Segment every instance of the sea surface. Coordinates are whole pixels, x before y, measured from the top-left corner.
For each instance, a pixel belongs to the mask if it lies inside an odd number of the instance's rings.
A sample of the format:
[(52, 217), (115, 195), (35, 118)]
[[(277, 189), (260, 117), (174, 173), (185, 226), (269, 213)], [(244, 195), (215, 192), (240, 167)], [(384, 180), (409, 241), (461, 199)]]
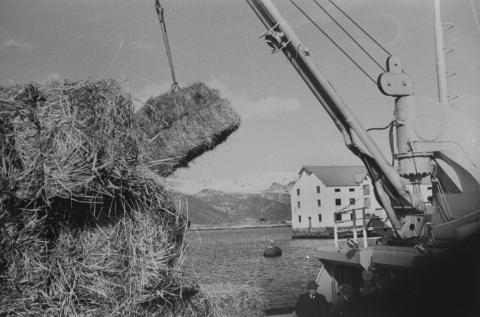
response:
[[(266, 300), (266, 309), (284, 308), (294, 306), (297, 296), (305, 291), (305, 287), (307, 280), (316, 278), (322, 265), (316, 257), (316, 251), (321, 245), (333, 244), (333, 240), (314, 240), (292, 239), (291, 227), (277, 227), (275, 228), (259, 228), (220, 230), (187, 231), (187, 240), (189, 244), (187, 256), (183, 266), (187, 277), (195, 277), (199, 284), (228, 283), (253, 285), (260, 289)], [(273, 240), (283, 250), (283, 256), (275, 258), (263, 258), (263, 249), (269, 245), (269, 240)]]

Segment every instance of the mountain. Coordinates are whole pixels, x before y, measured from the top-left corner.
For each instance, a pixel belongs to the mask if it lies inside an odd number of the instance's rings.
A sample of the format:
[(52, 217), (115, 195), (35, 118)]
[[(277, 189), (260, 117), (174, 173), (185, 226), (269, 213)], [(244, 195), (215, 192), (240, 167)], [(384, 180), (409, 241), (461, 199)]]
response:
[[(179, 205), (179, 209), (183, 214), (185, 210), (185, 203), (178, 201), (188, 199), (188, 204), (189, 218), (192, 224), (252, 224), (260, 222), (277, 223), (282, 222), (291, 218), (290, 202), (290, 191), (294, 183), (290, 176), (281, 173), (276, 175), (280, 178), (279, 182), (275, 181), (265, 185), (265, 181), (269, 179), (271, 175), (267, 177), (262, 176), (246, 178), (253, 182), (262, 179), (262, 184), (250, 185), (246, 186), (248, 182), (233, 182), (232, 184), (237, 185), (242, 184), (250, 189), (257, 188), (253, 193), (249, 192), (220, 190), (222, 182), (214, 182), (209, 184), (214, 184), (213, 188), (199, 186), (201, 189), (194, 194), (188, 195), (177, 193), (177, 200)], [(227, 187), (231, 189), (238, 189), (238, 187)]]
[(228, 193), (215, 190), (203, 190), (193, 195), (193, 196), (207, 203), (214, 208), (222, 211), (229, 215), (232, 220), (236, 222), (249, 221), (253, 220), (258, 221), (278, 222), (290, 219), (290, 202), (287, 203), (275, 200), (264, 197), (260, 194)]
[(177, 198), (177, 207), (182, 214), (186, 214), (187, 210), (185, 203), (186, 200), (188, 204), (188, 217), (192, 224), (222, 224), (231, 222), (232, 218), (226, 213), (216, 208), (204, 201), (195, 197), (188, 195), (178, 195)]
[(267, 189), (261, 192), (261, 196), (268, 199), (273, 200), (290, 205), (290, 191), (294, 184), (294, 181), (292, 181), (286, 185), (283, 185), (275, 182), (271, 184), (271, 186)]
[(231, 193), (257, 194), (269, 188), (272, 183), (285, 184), (285, 185), (295, 180), (297, 176), (297, 173), (287, 172), (273, 172), (269, 173), (260, 173), (231, 178), (192, 178), (170, 177), (166, 179), (167, 186), (173, 190), (188, 194), (193, 194), (205, 189), (221, 191)]

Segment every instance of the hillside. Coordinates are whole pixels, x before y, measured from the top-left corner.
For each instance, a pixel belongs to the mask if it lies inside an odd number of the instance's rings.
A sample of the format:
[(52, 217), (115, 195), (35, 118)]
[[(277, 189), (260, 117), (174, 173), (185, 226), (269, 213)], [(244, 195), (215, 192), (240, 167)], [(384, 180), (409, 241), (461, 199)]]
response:
[(211, 206), (228, 214), (232, 221), (239, 222), (250, 219), (258, 220), (262, 218), (269, 222), (279, 222), (290, 218), (290, 204), (285, 203), (262, 197), (261, 194), (249, 194), (227, 193), (219, 191), (207, 190), (203, 190), (192, 196), (207, 203)]
[[(231, 217), (224, 212), (216, 208), (202, 200), (192, 196), (188, 196), (188, 201), (189, 219), (192, 224), (218, 224), (227, 223), (231, 221)], [(184, 211), (184, 208), (181, 209)]]
[(285, 185), (283, 185), (276, 182), (272, 183), (272, 185), (267, 189), (261, 192), (261, 196), (265, 198), (280, 202), (286, 204), (290, 205), (290, 191), (294, 184), (294, 182), (293, 181)]
[[(204, 189), (220, 191), (231, 193), (239, 193), (256, 194), (269, 188), (273, 183), (282, 184), (288, 184), (295, 180), (297, 176), (297, 173), (287, 172), (268, 172), (266, 173), (261, 173), (248, 175), (239, 177), (227, 178), (203, 178), (181, 177), (177, 175), (167, 178), (166, 181), (169, 187), (173, 190), (188, 194), (195, 194)], [(180, 170), (180, 175), (182, 174)]]

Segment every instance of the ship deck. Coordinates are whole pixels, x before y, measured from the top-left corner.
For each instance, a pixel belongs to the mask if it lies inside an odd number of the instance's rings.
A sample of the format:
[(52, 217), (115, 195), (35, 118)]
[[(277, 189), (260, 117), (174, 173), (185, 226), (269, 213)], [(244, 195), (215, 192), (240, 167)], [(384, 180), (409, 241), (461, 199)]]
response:
[(428, 254), (420, 254), (414, 247), (408, 246), (397, 246), (373, 245), (366, 248), (361, 247), (356, 249), (349, 248), (345, 246), (338, 248), (332, 245), (333, 246), (323, 246), (317, 249), (316, 257), (325, 264), (327, 263), (361, 267), (361, 261), (362, 257), (367, 257), (371, 256), (372, 263), (378, 266), (386, 267), (409, 268), (427, 265), (436, 258), (437, 252), (432, 252)]

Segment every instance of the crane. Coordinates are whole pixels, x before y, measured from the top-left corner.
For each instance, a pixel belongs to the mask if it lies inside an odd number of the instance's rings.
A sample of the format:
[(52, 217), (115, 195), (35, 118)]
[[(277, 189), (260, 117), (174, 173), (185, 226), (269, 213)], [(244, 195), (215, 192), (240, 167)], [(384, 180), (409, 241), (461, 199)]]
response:
[[(400, 58), (396, 56), (389, 56), (386, 61), (386, 69), (378, 77), (377, 82), (380, 92), (394, 99), (394, 107), (396, 142), (395, 164), (391, 165), (384, 156), (379, 147), (350, 108), (341, 98), (316, 65), (310, 54), (293, 29), (270, 0), (246, 0), (267, 30), (261, 35), (274, 52), (283, 52), (294, 68), (302, 78), (338, 128), (344, 139), (346, 145), (365, 165), (373, 183), (377, 199), (384, 209), (398, 238), (412, 241), (440, 239), (451, 240), (460, 239), (480, 228), (480, 145), (477, 137), (480, 133), (480, 125), (478, 121), (454, 109), (443, 100), (437, 101), (415, 95), (415, 88), (409, 75), (405, 72)], [(430, 179), (433, 185), (434, 209), (426, 206), (420, 194), (419, 186), (426, 177)]]
[[(360, 292), (371, 289), (373, 276), (387, 277), (430, 263), (431, 267), (439, 255), (446, 254), (463, 243), (478, 244), (477, 240), (468, 239), (480, 232), (480, 121), (457, 110), (448, 103), (442, 33), (438, 0), (434, 0), (436, 49), (439, 101), (416, 95), (412, 78), (406, 73), (399, 57), (389, 54), (385, 61), (385, 66), (375, 82), (381, 94), (392, 97), (394, 119), (390, 125), (395, 137), (391, 144), (393, 163), (388, 161), (350, 108), (320, 71), (306, 48), (295, 32), (270, 0), (246, 0), (266, 28), (261, 36), (272, 49), (272, 53), (282, 52), (295, 69), (333, 121), (343, 137), (346, 147), (363, 162), (374, 186), (375, 196), (386, 212), (394, 231), (394, 238), (389, 244), (368, 246), (364, 231), (364, 245), (340, 247), (335, 236), (335, 246), (318, 247), (316, 254), (323, 265), (316, 279), (321, 291), (334, 306), (341, 305), (342, 300), (339, 292), (344, 284), (356, 285)], [(425, 179), (432, 183), (432, 204), (424, 203), (421, 196), (420, 185)], [(441, 281), (451, 282), (452, 272), (442, 267), (441, 271), (451, 272), (437, 275), (433, 279), (441, 285)], [(289, 1), (304, 13), (294, 0)], [(463, 260), (468, 264), (472, 261), (468, 257)], [(355, 221), (353, 223), (354, 237), (356, 236)], [(432, 269), (433, 275), (440, 270)], [(413, 289), (406, 289), (407, 294)], [(321, 6), (317, 0), (312, 1)]]

